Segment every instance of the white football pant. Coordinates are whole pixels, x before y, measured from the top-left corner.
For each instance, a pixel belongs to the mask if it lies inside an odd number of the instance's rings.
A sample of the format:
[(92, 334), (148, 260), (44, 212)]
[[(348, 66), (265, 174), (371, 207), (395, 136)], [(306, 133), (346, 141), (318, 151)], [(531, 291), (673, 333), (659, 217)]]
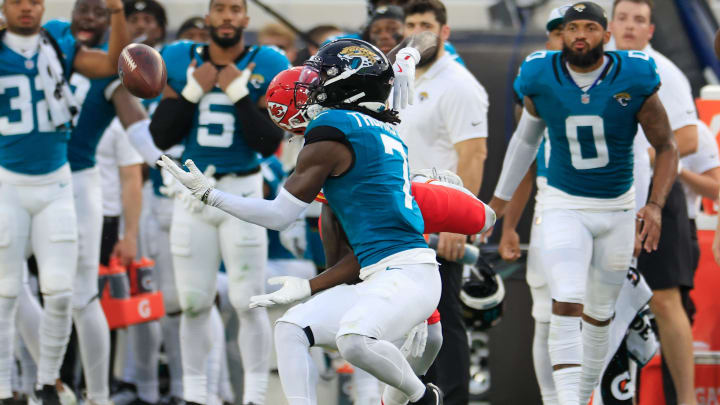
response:
[[(181, 201), (176, 199), (173, 214), (170, 239), (177, 289), (182, 312), (180, 331), (182, 352), (184, 400), (207, 404), (207, 380), (205, 367), (212, 343), (212, 336), (210, 324), (210, 310), (215, 299), (217, 274), (222, 259), (228, 272), (230, 301), (237, 312), (240, 322), (239, 341), (244, 373), (244, 384), (243, 403), (264, 404), (269, 374), (270, 344), (271, 330), (267, 312), (264, 308), (249, 310), (249, 297), (264, 293), (266, 263), (267, 259), (267, 231), (263, 228), (240, 220), (218, 209), (206, 206), (199, 212), (190, 212)], [(217, 188), (224, 191), (249, 197), (262, 198), (262, 173), (239, 177), (229, 174), (217, 181)]]
[(13, 321), (17, 298), (21, 292), (25, 262), (31, 252), (35, 253), (39, 269), (40, 288), (44, 298), (45, 306), (39, 328), (40, 358), (38, 364), (38, 384), (54, 384), (65, 352), (71, 329), (71, 308), (73, 281), (77, 265), (77, 223), (69, 164), (47, 175), (23, 175), (0, 168), (0, 398), (11, 397), (11, 368), (14, 334)]

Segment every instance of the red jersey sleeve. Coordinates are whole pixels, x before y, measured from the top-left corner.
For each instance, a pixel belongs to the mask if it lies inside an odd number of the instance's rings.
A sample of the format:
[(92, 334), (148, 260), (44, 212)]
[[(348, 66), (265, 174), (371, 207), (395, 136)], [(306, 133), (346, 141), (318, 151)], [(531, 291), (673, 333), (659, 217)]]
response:
[(482, 201), (460, 190), (437, 184), (413, 182), (411, 186), (411, 191), (422, 213), (425, 225), (424, 233), (450, 232), (469, 235), (476, 234), (482, 231), (486, 223), (486, 206)]

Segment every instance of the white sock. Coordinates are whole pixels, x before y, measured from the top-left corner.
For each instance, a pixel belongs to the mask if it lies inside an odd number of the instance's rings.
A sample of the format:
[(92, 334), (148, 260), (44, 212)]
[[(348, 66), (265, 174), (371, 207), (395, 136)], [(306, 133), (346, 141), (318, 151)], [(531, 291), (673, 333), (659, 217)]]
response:
[(0, 297), (0, 399), (10, 398), (13, 397), (12, 382), (12, 368), (11, 366), (14, 361), (13, 354), (13, 346), (15, 338), (15, 334), (14, 321), (17, 304), (17, 297)]
[(135, 384), (138, 396), (141, 400), (151, 403), (156, 403), (160, 400), (158, 370), (159, 354), (161, 343), (161, 329), (158, 321), (154, 321), (132, 326), (128, 328), (129, 334), (129, 338), (133, 340), (135, 372)]
[(225, 355), (225, 341), (224, 326), (217, 307), (213, 305), (210, 315), (212, 339), (214, 343), (208, 357), (206, 366), (207, 372), (207, 388), (209, 398), (219, 398), (219, 392), (221, 372), (223, 356)]
[(207, 377), (206, 368), (207, 360), (212, 344), (212, 339), (210, 317), (210, 308), (206, 310), (197, 312), (191, 316), (186, 312), (181, 315), (180, 334), (180, 339), (182, 351), (183, 378), (184, 398), (187, 401), (203, 404), (207, 403)]
[(533, 361), (536, 377), (540, 390), (543, 402), (543, 405), (558, 405), (558, 398), (553, 379), (552, 366), (550, 359), (548, 345), (548, 339), (550, 326), (550, 322), (543, 322), (535, 321), (535, 327), (533, 341)]
[(578, 388), (580, 380), (580, 367), (571, 367), (553, 371), (553, 375), (558, 394), (559, 403), (562, 405), (579, 405), (580, 403), (578, 399)]
[(43, 315), (40, 326), (40, 357), (38, 363), (38, 370), (37, 385), (54, 385), (68, 345), (72, 324), (71, 313), (72, 293), (70, 292), (48, 295), (44, 295), (44, 306)]
[(162, 336), (164, 352), (167, 358), (170, 380), (170, 395), (173, 397), (181, 398), (183, 394), (182, 379), (182, 365), (180, 339), (180, 315), (166, 316), (162, 318), (160, 322), (162, 329)]
[(361, 368), (375, 377), (379, 380), (400, 390), (413, 402), (419, 400), (425, 392), (425, 386), (415, 374), (407, 361), (398, 348), (388, 341), (373, 339), (365, 336), (354, 334), (339, 336), (336, 340), (338, 348), (342, 356), (355, 367)]
[(105, 315), (98, 299), (94, 299), (83, 308), (73, 310), (73, 320), (76, 328), (84, 375), (86, 383), (88, 399), (95, 403), (103, 404), (109, 401), (109, 378), (110, 356), (110, 334), (108, 325)]
[(284, 393), (289, 405), (317, 405), (317, 393), (318, 373), (314, 363), (309, 353), (310, 344), (304, 330), (296, 325), (284, 322), (278, 322), (275, 326), (275, 343), (279, 376)]
[(586, 404), (589, 400), (592, 393), (598, 384), (608, 350), (609, 344), (609, 325), (601, 326), (593, 325), (582, 320), (582, 336), (583, 350), (582, 373), (580, 384), (579, 396), (581, 403)]
[(553, 377), (560, 405), (578, 405), (579, 397), (579, 383), (581, 371), (580, 365), (582, 361), (582, 340), (580, 328), (580, 317), (552, 315), (549, 329), (548, 344), (549, 355), (553, 366), (566, 364), (577, 365), (577, 367), (570, 367), (559, 370), (553, 372)]
[(264, 404), (269, 377), (271, 346), (272, 331), (266, 308), (256, 308), (251, 310), (243, 309), (237, 311), (240, 324), (238, 338), (244, 375), (243, 403)]

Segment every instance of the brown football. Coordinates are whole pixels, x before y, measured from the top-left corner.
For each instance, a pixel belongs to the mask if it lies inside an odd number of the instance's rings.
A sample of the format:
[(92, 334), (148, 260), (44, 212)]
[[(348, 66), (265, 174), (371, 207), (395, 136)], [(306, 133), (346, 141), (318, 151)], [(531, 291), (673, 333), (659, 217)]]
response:
[(129, 90), (133, 95), (145, 99), (153, 98), (159, 95), (163, 90), (166, 84), (167, 78), (167, 71), (163, 60), (161, 56), (156, 50), (149, 46), (142, 44), (130, 44), (123, 49), (118, 60), (118, 70), (123, 86)]

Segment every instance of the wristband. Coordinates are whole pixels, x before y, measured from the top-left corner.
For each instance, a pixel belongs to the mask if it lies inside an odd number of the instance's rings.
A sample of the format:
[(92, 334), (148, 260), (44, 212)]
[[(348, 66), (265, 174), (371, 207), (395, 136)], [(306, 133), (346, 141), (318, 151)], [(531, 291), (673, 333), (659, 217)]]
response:
[[(402, 56), (411, 56), (413, 58), (414, 64), (416, 64), (420, 62), (421, 58), (421, 56), (418, 50), (412, 47), (406, 47), (400, 50), (399, 50), (396, 56), (396, 60)], [(403, 59), (407, 59), (408, 58), (404, 57)]]
[(187, 83), (183, 90), (182, 89), (181, 95), (188, 101), (194, 104), (197, 104), (205, 93), (202, 87), (193, 76), (189, 73)]
[(249, 91), (247, 87), (247, 79), (243, 76), (246, 76), (243, 74), (234, 79), (227, 87), (225, 92), (231, 100), (234, 105), (235, 103), (249, 94)]

